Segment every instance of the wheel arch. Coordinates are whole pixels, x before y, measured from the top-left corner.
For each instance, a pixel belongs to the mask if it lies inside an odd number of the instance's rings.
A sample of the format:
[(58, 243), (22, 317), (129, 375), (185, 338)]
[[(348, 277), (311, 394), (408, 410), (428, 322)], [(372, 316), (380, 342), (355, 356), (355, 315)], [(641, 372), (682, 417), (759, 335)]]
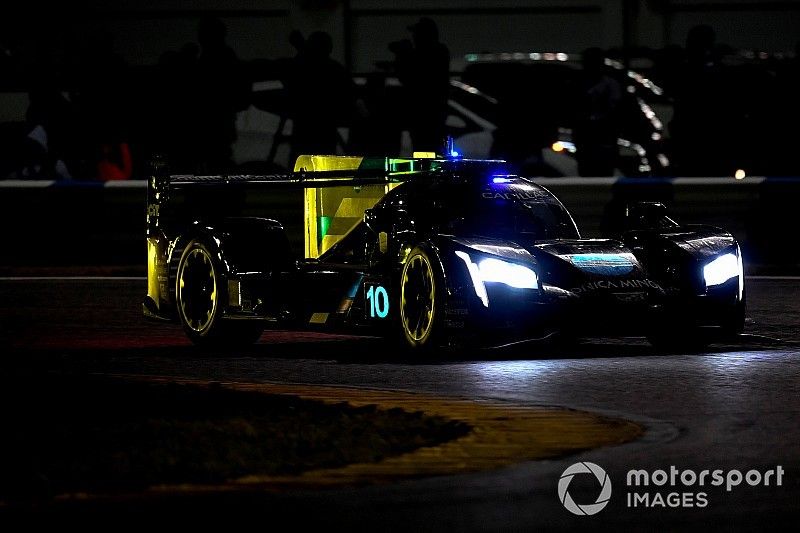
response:
[(452, 247), (448, 240), (438, 237), (432, 238), (425, 238), (414, 240), (408, 240), (398, 247), (397, 257), (395, 259), (396, 277), (400, 276), (406, 261), (412, 250), (416, 247), (423, 247), (435, 263), (442, 277), (444, 287), (449, 294), (450, 286), (449, 279), (452, 273), (452, 263), (445, 260), (446, 253)]
[(289, 267), (291, 263), (291, 253), (288, 238), (282, 224), (273, 219), (258, 217), (228, 217), (215, 222), (195, 220), (176, 238), (170, 242), (169, 257), (169, 281), (171, 302), (175, 302), (175, 280), (180, 259), (186, 247), (195, 240), (201, 240), (214, 249), (223, 268), (223, 275), (227, 277), (244, 272), (272, 273)]

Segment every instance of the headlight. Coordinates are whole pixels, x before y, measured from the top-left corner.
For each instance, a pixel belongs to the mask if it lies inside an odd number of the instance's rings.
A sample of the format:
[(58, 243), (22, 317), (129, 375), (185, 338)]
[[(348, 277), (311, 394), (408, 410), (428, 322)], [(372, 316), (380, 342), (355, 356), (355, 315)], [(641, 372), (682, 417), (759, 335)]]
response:
[(456, 255), (464, 261), (470, 274), (471, 280), (476, 293), (486, 307), (488, 307), (488, 296), (485, 286), (485, 282), (492, 282), (501, 283), (511, 287), (523, 289), (538, 289), (538, 278), (535, 272), (531, 269), (521, 265), (494, 258), (484, 258), (476, 264), (466, 252), (456, 251)]
[(537, 276), (533, 270), (524, 266), (492, 258), (487, 258), (480, 261), (478, 265), (481, 277), (484, 282), (495, 282), (502, 283), (515, 288), (527, 288), (534, 289), (538, 288), (538, 280)]
[(708, 287), (719, 285), (726, 282), (732, 278), (739, 276), (741, 286), (742, 270), (742, 262), (738, 253), (727, 253), (714, 259), (703, 267), (703, 272), (706, 285)]

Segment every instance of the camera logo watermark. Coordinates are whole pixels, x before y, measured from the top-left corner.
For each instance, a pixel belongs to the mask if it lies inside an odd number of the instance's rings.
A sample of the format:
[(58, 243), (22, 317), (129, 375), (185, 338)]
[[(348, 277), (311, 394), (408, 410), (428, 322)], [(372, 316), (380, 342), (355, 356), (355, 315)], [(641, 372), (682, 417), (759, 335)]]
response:
[[(592, 515), (596, 514), (606, 507), (610, 499), (612, 490), (610, 479), (606, 473), (601, 467), (594, 463), (588, 462), (580, 462), (569, 466), (562, 474), (558, 484), (558, 493), (559, 499), (567, 510), (576, 515)], [(600, 492), (595, 502), (590, 504), (577, 504), (567, 490), (574, 476), (580, 474), (594, 474), (601, 487)]]

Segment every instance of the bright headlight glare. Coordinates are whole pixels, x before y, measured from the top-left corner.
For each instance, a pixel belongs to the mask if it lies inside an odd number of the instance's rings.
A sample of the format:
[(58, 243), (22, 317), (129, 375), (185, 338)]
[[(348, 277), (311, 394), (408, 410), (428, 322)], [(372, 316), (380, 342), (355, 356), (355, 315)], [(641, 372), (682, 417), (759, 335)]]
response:
[(744, 287), (744, 272), (743, 267), (742, 256), (741, 251), (737, 244), (737, 262), (739, 278), (739, 283), (738, 300), (742, 301), (743, 297)]
[(532, 269), (516, 264), (493, 258), (486, 258), (476, 264), (467, 253), (460, 251), (454, 252), (466, 265), (476, 294), (485, 306), (489, 305), (485, 282), (491, 282), (502, 283), (511, 287), (533, 289), (538, 288), (538, 277)]
[(459, 258), (463, 260), (466, 265), (476, 294), (486, 308), (489, 304), (488, 299), (488, 295), (479, 270), (478, 265), (475, 264), (467, 253), (460, 251), (456, 251), (455, 253)]
[(715, 286), (724, 283), (732, 278), (739, 276), (741, 279), (742, 273), (742, 264), (737, 254), (733, 253), (727, 253), (716, 258), (704, 266), (703, 272), (705, 281), (707, 287)]
[(527, 288), (534, 289), (538, 288), (538, 279), (534, 271), (524, 266), (492, 258), (487, 258), (480, 261), (479, 268), (482, 281), (487, 282), (495, 282), (502, 283), (515, 288)]

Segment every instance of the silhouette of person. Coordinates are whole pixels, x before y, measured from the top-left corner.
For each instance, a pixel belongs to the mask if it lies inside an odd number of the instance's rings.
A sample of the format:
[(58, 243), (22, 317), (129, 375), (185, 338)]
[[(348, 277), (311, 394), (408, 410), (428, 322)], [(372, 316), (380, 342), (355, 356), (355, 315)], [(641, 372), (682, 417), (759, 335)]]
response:
[[(83, 171), (84, 178), (93, 178), (102, 180), (130, 178), (130, 150), (128, 144), (128, 135), (129, 119), (128, 66), (121, 56), (114, 52), (114, 36), (107, 32), (99, 32), (90, 36), (79, 69), (79, 86), (76, 100), (82, 115), (83, 136), (86, 167)], [(127, 171), (111, 172), (112, 160), (122, 165)], [(128, 164), (121, 164), (126, 157)]]
[(199, 88), (198, 69), (199, 45), (190, 42), (183, 45), (179, 51), (170, 50), (162, 54), (154, 71), (154, 81), (148, 84), (151, 105), (144, 112), (149, 115), (148, 130), (141, 133), (147, 137), (148, 147), (153, 153), (165, 155), (172, 171), (179, 173), (194, 173), (198, 166), (198, 148), (202, 142), (201, 137), (205, 132), (205, 127), (200, 109), (206, 96)]
[(446, 136), (445, 126), (448, 107), (450, 55), (448, 48), (440, 42), (438, 27), (432, 19), (424, 17), (409, 28), (412, 35), (412, 41), (404, 40), (389, 44), (389, 48), (395, 55), (395, 67), (399, 79), (405, 89), (405, 97), (409, 129), (414, 151), (440, 151)]
[(362, 97), (356, 102), (356, 116), (350, 131), (350, 136), (348, 140), (348, 148), (352, 153), (373, 156), (393, 156), (399, 154), (400, 142), (400, 133), (395, 114), (397, 110), (388, 96), (386, 88), (385, 77), (384, 73), (371, 73), (366, 75), (366, 82)]
[(715, 32), (709, 25), (700, 25), (691, 28), (687, 35), (686, 50), (686, 62), (675, 85), (674, 100), (674, 116), (669, 126), (672, 139), (675, 167), (677, 173), (687, 176), (726, 174), (732, 172), (732, 168), (725, 171), (720, 166), (720, 157), (724, 142), (722, 137), (726, 136), (722, 123), (727, 120), (724, 105), (720, 100), (725, 94), (720, 71), (715, 54)]
[(218, 18), (208, 17), (201, 20), (198, 27), (198, 41), (201, 49), (197, 62), (198, 83), (196, 87), (198, 103), (196, 111), (199, 115), (196, 152), (200, 171), (220, 171), (232, 166), (232, 144), (236, 139), (236, 112), (249, 106), (251, 87), (234, 51), (226, 42), (227, 28)]
[(72, 102), (60, 91), (56, 81), (49, 73), (43, 72), (38, 74), (29, 92), (30, 103), (26, 113), (26, 124), (27, 134), (24, 141), (24, 163), (19, 173), (21, 178), (72, 179), (76, 176), (81, 164), (78, 120), (78, 115)]
[(577, 153), (578, 171), (581, 176), (613, 176), (618, 152), (617, 141), (620, 125), (620, 104), (623, 96), (621, 85), (607, 73), (604, 52), (598, 48), (590, 48), (585, 51), (582, 59), (583, 75), (578, 94), (577, 118), (573, 127), (573, 138)]
[(335, 154), (338, 140), (337, 127), (347, 122), (351, 116), (354, 104), (354, 93), (352, 81), (346, 69), (337, 61), (332, 58), (333, 45), (331, 36), (324, 32), (318, 31), (310, 34), (305, 40), (299, 32), (292, 32), (290, 40), (297, 50), (296, 56), (290, 61), (284, 82), (286, 88), (292, 125), (291, 158), (292, 162), (299, 154)]
[(546, 162), (542, 151), (545, 147), (549, 148), (558, 137), (558, 111), (563, 108), (561, 100), (566, 90), (566, 84), (556, 77), (547, 75), (547, 71), (542, 72), (534, 65), (527, 65), (520, 63), (503, 65), (507, 70), (509, 79), (515, 80), (493, 95), (498, 99), (497, 112), (491, 150), (491, 157), (508, 161), (516, 172), (537, 175), (553, 175), (554, 170)]

